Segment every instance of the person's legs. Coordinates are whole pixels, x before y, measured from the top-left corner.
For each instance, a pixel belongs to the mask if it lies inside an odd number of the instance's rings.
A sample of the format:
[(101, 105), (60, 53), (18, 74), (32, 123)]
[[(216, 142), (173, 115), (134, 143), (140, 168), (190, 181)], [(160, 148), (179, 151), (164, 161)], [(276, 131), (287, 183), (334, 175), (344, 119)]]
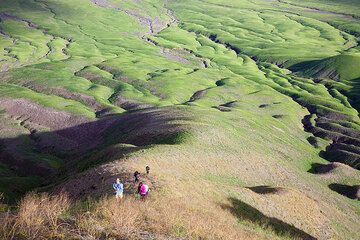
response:
[(144, 200), (145, 200), (147, 196), (147, 192), (146, 194), (140, 194), (141, 199)]
[(116, 192), (116, 197), (117, 201), (121, 200), (123, 197), (123, 193), (121, 192)]

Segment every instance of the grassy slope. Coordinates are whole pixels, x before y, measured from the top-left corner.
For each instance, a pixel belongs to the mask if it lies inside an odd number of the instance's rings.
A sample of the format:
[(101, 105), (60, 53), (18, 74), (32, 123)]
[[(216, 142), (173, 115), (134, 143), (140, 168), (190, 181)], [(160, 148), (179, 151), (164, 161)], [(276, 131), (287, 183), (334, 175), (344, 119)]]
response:
[[(132, 34), (147, 30), (136, 19), (112, 8), (99, 7), (86, 0), (68, 1), (9, 1), (1, 2), (1, 11), (10, 13), (24, 19), (30, 19), (37, 27), (30, 27), (23, 21), (8, 19), (0, 22), (1, 30), (8, 35), (0, 40), (4, 62), (0, 62), (4, 70), (9, 69), (4, 75), (0, 88), (0, 95), (8, 97), (25, 98), (43, 105), (95, 118), (95, 111), (88, 104), (78, 100), (41, 92), (42, 87), (61, 88), (93, 97), (104, 108), (110, 108), (111, 112), (123, 112), (127, 110), (114, 103), (117, 95), (144, 104), (159, 106), (171, 106), (191, 116), (192, 121), (188, 123), (192, 137), (191, 141), (176, 145), (156, 145), (149, 149), (130, 156), (125, 166), (131, 169), (138, 169), (150, 163), (156, 177), (177, 200), (187, 207), (199, 210), (207, 208), (224, 222), (239, 219), (238, 232), (255, 233), (260, 237), (286, 237), (295, 233), (292, 227), (283, 225), (283, 232), (279, 232), (274, 224), (263, 225), (239, 211), (236, 217), (227, 216), (219, 206), (239, 203), (244, 203), (268, 216), (276, 218), (319, 238), (332, 236), (345, 239), (358, 237), (359, 204), (328, 189), (329, 183), (359, 184), (358, 174), (347, 176), (341, 173), (325, 177), (306, 173), (313, 162), (326, 163), (318, 155), (319, 150), (312, 147), (306, 140), (311, 134), (304, 132), (301, 121), (308, 112), (292, 99), (315, 108), (315, 114), (330, 110), (351, 116), (345, 123), (359, 126), (358, 112), (341, 97), (336, 98), (325, 86), (310, 79), (288, 75), (288, 71), (275, 65), (289, 66), (303, 61), (334, 57), (356, 42), (356, 38), (314, 18), (281, 12), (263, 1), (252, 2), (248, 1), (188, 1), (174, 2), (169, 5), (181, 22), (180, 26), (174, 25), (149, 38), (164, 48), (191, 50), (196, 56), (209, 62), (209, 68), (204, 68), (195, 63), (187, 64), (170, 60), (161, 54), (160, 47), (152, 45)], [(158, 15), (167, 22), (170, 18), (160, 1), (146, 1), (140, 6), (132, 2), (113, 1), (125, 8), (136, 8), (142, 14), (154, 17)], [(279, 197), (257, 194), (247, 188), (262, 185), (287, 188), (289, 193)], [(205, 94), (198, 100), (175, 107), (188, 101), (194, 93), (202, 90)], [(234, 101), (233, 105), (224, 106), (231, 112), (222, 112), (215, 108)], [(308, 203), (316, 210), (303, 215)], [(2, 138), (12, 137), (10, 133), (2, 131)], [(295, 203), (289, 200), (299, 198), (299, 202)], [(6, 184), (7, 178), (2, 177), (2, 183)], [(190, 53), (183, 58), (194, 57)]]
[[(177, 37), (182, 33), (188, 37), (193, 39), (191, 50), (200, 56), (208, 58), (219, 66), (225, 67), (234, 73), (243, 76), (250, 81), (267, 85), (276, 90), (291, 97), (300, 104), (307, 107), (311, 112), (327, 123), (315, 125), (312, 131), (318, 136), (335, 141), (348, 130), (334, 127), (328, 121), (330, 115), (344, 115), (335, 118), (346, 120), (339, 125), (359, 124), (358, 112), (352, 108), (348, 102), (344, 100), (344, 96), (330, 87), (326, 88), (321, 84), (317, 84), (311, 80), (289, 75), (286, 71), (264, 61), (269, 61), (285, 66), (292, 65), (297, 62), (307, 59), (317, 59), (327, 56), (337, 55), (333, 51), (348, 53), (346, 45), (349, 38), (345, 38), (342, 32), (322, 22), (292, 14), (280, 15), (265, 11), (259, 13), (243, 9), (249, 8), (249, 4), (237, 3), (237, 11), (220, 4), (209, 4), (201, 2), (202, 6), (208, 6), (207, 11), (193, 6), (191, 8), (185, 3), (174, 4), (174, 8), (179, 8), (178, 15), (185, 20), (180, 27), (196, 35), (180, 32), (175, 34), (173, 29), (169, 28), (158, 35), (154, 40), (169, 47), (168, 39), (178, 42), (182, 39)], [(349, 163), (354, 167), (358, 167), (358, 160), (352, 160), (351, 154), (344, 156), (342, 161)], [(217, 49), (221, 48), (230, 53), (239, 52), (237, 56), (227, 54), (226, 58), (222, 57)], [(345, 71), (335, 64), (331, 64), (332, 72)], [(267, 42), (255, 36), (261, 33), (271, 39)], [(240, 34), (249, 30), (253, 31), (245, 35), (237, 38), (233, 33)], [(350, 55), (357, 59), (357, 49), (352, 49)], [(349, 138), (358, 138), (358, 133), (354, 132)], [(239, 18), (243, 19), (235, 25), (231, 23)], [(319, 44), (323, 44), (323, 51), (318, 51)], [(180, 47), (178, 43), (170, 47)], [(226, 50), (225, 46), (232, 49), (233, 51)], [(336, 41), (343, 43), (337, 46)], [(257, 47), (264, 45), (264, 49)], [(200, 13), (197, 18), (196, 11)], [(351, 66), (356, 66), (352, 61)], [(255, 10), (257, 5), (252, 6)], [(354, 36), (351, 41), (355, 41)], [(312, 42), (317, 43), (312, 46)], [(353, 76), (357, 73), (353, 71)]]

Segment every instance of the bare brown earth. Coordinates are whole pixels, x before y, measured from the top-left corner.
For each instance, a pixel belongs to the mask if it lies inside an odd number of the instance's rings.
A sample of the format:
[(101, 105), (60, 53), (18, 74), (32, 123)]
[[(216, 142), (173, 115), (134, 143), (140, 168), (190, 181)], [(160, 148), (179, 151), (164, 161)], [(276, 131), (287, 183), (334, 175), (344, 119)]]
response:
[(88, 120), (84, 117), (72, 115), (71, 113), (58, 111), (50, 108), (45, 108), (37, 104), (24, 99), (0, 99), (0, 106), (10, 115), (16, 118), (19, 117), (26, 118), (28, 122), (33, 122), (35, 123), (53, 130), (58, 130), (84, 123)]
[(161, 54), (167, 58), (173, 61), (175, 61), (186, 64), (190, 64), (190, 61), (185, 58), (184, 55), (185, 53), (180, 52), (182, 51), (177, 51), (173, 49), (161, 48)]
[(27, 87), (34, 91), (52, 95), (56, 95), (66, 99), (70, 99), (81, 102), (82, 103), (91, 108), (96, 112), (101, 110), (105, 107), (101, 105), (101, 104), (97, 102), (93, 96), (91, 96), (75, 92), (70, 91), (64, 88), (58, 87), (49, 87), (42, 85), (38, 85), (32, 84), (28, 86), (25, 87)]
[(129, 111), (134, 110), (144, 109), (152, 107), (151, 105), (147, 104), (140, 103), (136, 101), (127, 99), (121, 96), (117, 96), (114, 102), (114, 104), (120, 107)]

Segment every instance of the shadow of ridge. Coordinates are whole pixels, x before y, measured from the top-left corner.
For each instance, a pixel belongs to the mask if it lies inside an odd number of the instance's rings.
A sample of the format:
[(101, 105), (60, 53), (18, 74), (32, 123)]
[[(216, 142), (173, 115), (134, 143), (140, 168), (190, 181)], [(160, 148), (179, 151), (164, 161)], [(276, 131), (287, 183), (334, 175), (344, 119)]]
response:
[(299, 229), (294, 226), (284, 222), (276, 218), (266, 216), (261, 212), (255, 208), (248, 204), (236, 198), (231, 197), (229, 200), (231, 205), (226, 204), (221, 206), (223, 209), (228, 210), (235, 216), (240, 220), (247, 221), (260, 226), (265, 229), (269, 229), (273, 231), (276, 235), (283, 236), (288, 236), (292, 238), (298, 238), (302, 239), (311, 240), (316, 239), (316, 238), (305, 232)]
[(149, 148), (156, 144), (165, 144), (170, 145), (179, 144), (188, 139), (189, 135), (186, 125), (176, 122), (180, 120), (186, 121), (191, 119), (174, 108), (154, 108), (106, 116), (92, 121), (70, 126), (59, 130), (40, 132), (34, 131), (11, 138), (0, 138), (0, 166), (4, 166), (5, 170), (0, 172), (0, 192), (4, 194), (5, 201), (10, 203), (14, 202), (27, 192), (39, 187), (45, 188), (51, 184), (60, 182), (69, 176), (107, 162), (122, 159), (127, 155)]

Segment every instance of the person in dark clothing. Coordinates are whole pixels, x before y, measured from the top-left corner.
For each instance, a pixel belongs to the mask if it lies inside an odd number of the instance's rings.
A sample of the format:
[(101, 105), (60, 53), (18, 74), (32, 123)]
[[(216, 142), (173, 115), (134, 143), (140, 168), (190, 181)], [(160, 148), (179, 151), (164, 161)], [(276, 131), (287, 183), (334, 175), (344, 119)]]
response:
[(140, 178), (140, 173), (137, 171), (135, 171), (134, 174), (134, 180), (135, 182), (139, 182)]
[(137, 189), (137, 193), (140, 194), (141, 187), (143, 184), (143, 182), (140, 182)]
[(148, 166), (146, 166), (146, 174), (149, 175), (150, 169), (150, 167)]

